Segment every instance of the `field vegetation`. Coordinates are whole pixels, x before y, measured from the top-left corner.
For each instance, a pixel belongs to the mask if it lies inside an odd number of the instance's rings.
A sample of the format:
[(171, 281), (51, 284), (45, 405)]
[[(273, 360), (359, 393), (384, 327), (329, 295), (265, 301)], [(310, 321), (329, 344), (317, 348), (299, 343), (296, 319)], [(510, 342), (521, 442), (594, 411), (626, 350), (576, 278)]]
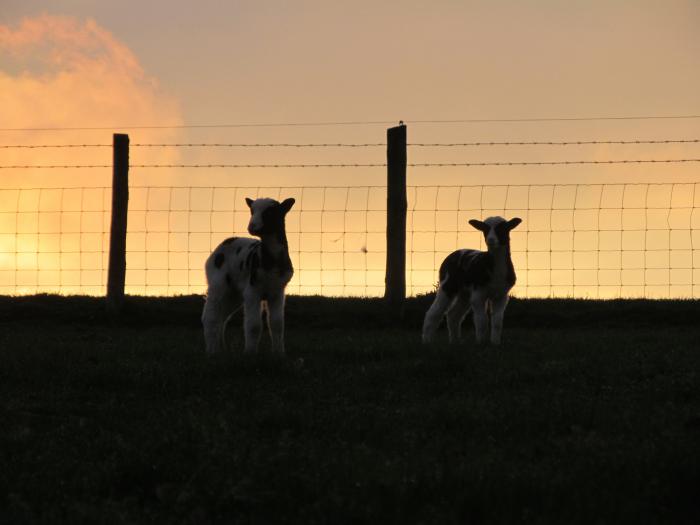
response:
[[(507, 310), (502, 348), (475, 347), (469, 323), (467, 344), (448, 347), (444, 327), (440, 332), (442, 343), (426, 348), (419, 343), (420, 326), (431, 297), (409, 299), (403, 321), (390, 321), (380, 300), (290, 297), (287, 310), (287, 358), (229, 354), (205, 357), (200, 322), (202, 297), (130, 298), (121, 321), (109, 321), (101, 299), (82, 297), (0, 297), (0, 523), (361, 523), (700, 523), (700, 304), (692, 301), (638, 301), (514, 300)], [(231, 334), (236, 347), (243, 345), (239, 318)]]

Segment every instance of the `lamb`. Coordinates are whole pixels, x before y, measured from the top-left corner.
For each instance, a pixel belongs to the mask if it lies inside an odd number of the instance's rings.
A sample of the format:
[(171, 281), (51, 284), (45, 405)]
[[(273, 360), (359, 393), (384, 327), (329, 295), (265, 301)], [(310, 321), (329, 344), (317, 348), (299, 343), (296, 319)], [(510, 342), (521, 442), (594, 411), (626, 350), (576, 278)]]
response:
[(285, 225), (285, 217), (296, 201), (291, 197), (281, 202), (269, 198), (245, 199), (252, 214), (248, 226), (248, 232), (261, 239), (231, 237), (221, 242), (208, 258), (205, 265), (208, 288), (202, 319), (207, 353), (214, 353), (226, 347), (226, 326), (243, 301), (244, 319), (245, 352), (255, 352), (258, 347), (262, 325), (261, 314), (267, 310), (273, 352), (284, 354), (284, 320), (285, 288), (293, 275), (293, 267), (289, 256)]
[(507, 221), (501, 217), (489, 217), (482, 222), (474, 219), (469, 221), (470, 225), (483, 232), (488, 249), (487, 252), (469, 249), (457, 250), (446, 257), (439, 270), (439, 287), (434, 301), (426, 314), (423, 326), (422, 339), (424, 343), (432, 343), (442, 316), (446, 313), (448, 331), (450, 343), (461, 342), (461, 324), (471, 308), (473, 313), (477, 344), (482, 344), (486, 341), (488, 326), (488, 313), (491, 313), (491, 324), (490, 343), (499, 346), (501, 340), (504, 312), (509, 299), (509, 291), (517, 281), (511, 258), (509, 233), (522, 222), (520, 218), (513, 218)]

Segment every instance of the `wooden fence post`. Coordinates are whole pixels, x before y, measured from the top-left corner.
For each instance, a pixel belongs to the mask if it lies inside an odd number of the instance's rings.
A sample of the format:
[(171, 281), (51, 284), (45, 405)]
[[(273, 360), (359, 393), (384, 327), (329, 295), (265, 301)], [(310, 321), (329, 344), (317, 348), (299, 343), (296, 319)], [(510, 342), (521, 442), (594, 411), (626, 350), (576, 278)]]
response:
[(126, 243), (129, 188), (128, 180), (129, 162), (129, 136), (125, 134), (113, 134), (113, 171), (112, 194), (112, 212), (111, 219), (109, 265), (108, 273), (107, 294), (106, 300), (108, 313), (115, 316), (119, 314), (124, 302), (124, 295), (126, 264)]
[(387, 226), (386, 230), (387, 242), (387, 251), (385, 285), (385, 300), (390, 311), (398, 317), (402, 317), (406, 290), (405, 278), (406, 258), (406, 224), (407, 202), (406, 188), (407, 140), (406, 126), (401, 122), (399, 126), (387, 129)]

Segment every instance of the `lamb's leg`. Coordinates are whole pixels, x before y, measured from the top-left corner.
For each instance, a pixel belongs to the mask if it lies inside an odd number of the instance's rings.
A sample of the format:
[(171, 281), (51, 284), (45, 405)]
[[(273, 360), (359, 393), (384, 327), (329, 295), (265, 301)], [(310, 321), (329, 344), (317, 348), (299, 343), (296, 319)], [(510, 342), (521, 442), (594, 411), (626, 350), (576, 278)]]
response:
[(201, 319), (203, 326), (205, 341), (205, 345), (207, 353), (214, 353), (222, 349), (222, 334), (223, 324), (229, 312), (227, 311), (228, 302), (224, 293), (214, 286), (210, 286), (208, 290), (206, 300)]
[(463, 321), (470, 308), (469, 295), (461, 292), (448, 310), (446, 316), (450, 344), (458, 343), (462, 341), (461, 328)]
[(491, 332), (490, 337), (491, 344), (496, 346), (500, 345), (501, 341), (503, 323), (504, 313), (509, 300), (508, 294), (493, 300), (492, 301)]
[(478, 292), (474, 292), (471, 297), (471, 305), (473, 312), (474, 323), (475, 327), (476, 339), (477, 344), (483, 344), (486, 340), (486, 333), (488, 329), (488, 319), (486, 309), (487, 298)]
[(422, 340), (425, 344), (433, 342), (434, 335), (437, 330), (441, 319), (445, 312), (453, 302), (455, 298), (449, 295), (441, 288), (439, 288), (434, 301), (425, 316), (422, 332)]
[(285, 296), (283, 291), (278, 295), (268, 300), (268, 319), (272, 342), (272, 351), (276, 353), (284, 354), (285, 350), (284, 339), (284, 314)]
[(257, 350), (262, 329), (262, 321), (261, 316), (262, 310), (261, 299), (255, 290), (248, 288), (244, 294), (244, 328), (245, 344), (244, 348), (246, 353), (253, 352)]

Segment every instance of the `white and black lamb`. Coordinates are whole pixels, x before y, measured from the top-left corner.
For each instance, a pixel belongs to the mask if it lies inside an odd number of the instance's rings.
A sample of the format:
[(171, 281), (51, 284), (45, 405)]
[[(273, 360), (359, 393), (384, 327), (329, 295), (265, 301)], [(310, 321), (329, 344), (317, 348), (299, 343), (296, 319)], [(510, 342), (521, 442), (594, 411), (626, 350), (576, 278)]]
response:
[(483, 232), (488, 250), (459, 249), (446, 257), (439, 270), (439, 286), (434, 302), (426, 314), (422, 332), (423, 343), (431, 343), (442, 317), (446, 315), (450, 343), (461, 342), (461, 326), (464, 319), (471, 309), (473, 313), (477, 344), (486, 342), (488, 327), (488, 313), (491, 315), (490, 343), (498, 346), (501, 342), (504, 313), (509, 300), (509, 292), (516, 282), (516, 276), (510, 253), (510, 231), (521, 223), (520, 217), (507, 220), (501, 217), (489, 217), (482, 222), (474, 219), (469, 221), (470, 225)]
[(244, 320), (245, 352), (257, 351), (262, 327), (262, 312), (267, 311), (273, 352), (284, 353), (284, 320), (285, 288), (293, 275), (293, 267), (289, 256), (285, 225), (285, 217), (295, 202), (292, 197), (280, 202), (267, 198), (252, 199), (246, 198), (251, 214), (247, 232), (261, 239), (231, 237), (223, 241), (208, 258), (205, 265), (208, 288), (202, 319), (207, 353), (212, 353), (226, 347), (226, 325), (242, 301), (244, 310)]

